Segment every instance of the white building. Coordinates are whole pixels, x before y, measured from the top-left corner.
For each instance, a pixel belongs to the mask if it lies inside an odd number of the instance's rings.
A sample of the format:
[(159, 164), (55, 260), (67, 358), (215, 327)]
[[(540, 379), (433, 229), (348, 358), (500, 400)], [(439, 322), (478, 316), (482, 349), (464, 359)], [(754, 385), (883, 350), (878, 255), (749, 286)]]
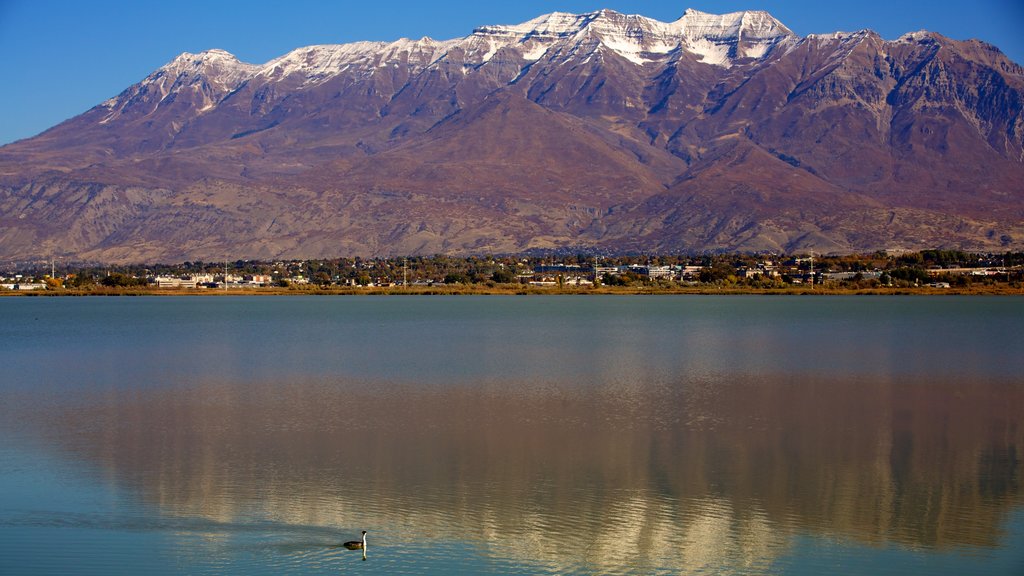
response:
[(196, 288), (197, 284), (195, 280), (188, 280), (178, 277), (156, 276), (152, 282), (159, 288)]

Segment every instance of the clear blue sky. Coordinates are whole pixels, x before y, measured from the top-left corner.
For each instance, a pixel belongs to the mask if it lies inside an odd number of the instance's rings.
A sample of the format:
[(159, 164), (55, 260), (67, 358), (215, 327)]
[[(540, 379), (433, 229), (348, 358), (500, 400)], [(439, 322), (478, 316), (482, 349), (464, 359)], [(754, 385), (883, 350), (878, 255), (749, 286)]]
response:
[(295, 0), (272, 2), (261, 0), (108, 0), (100, 3), (83, 0), (0, 0), (0, 120), (0, 144), (30, 137), (119, 93), (180, 53), (221, 47), (247, 62), (262, 63), (301, 46), (368, 40), (393, 40), (401, 37), (447, 39), (466, 36), (478, 25), (519, 23), (552, 11), (580, 13), (606, 8), (672, 22), (688, 7), (717, 14), (747, 9), (768, 11), (799, 35), (870, 28), (890, 40), (906, 32), (927, 29), (957, 39), (978, 38), (996, 45), (1018, 63), (1024, 63), (1024, 0), (742, 0), (571, 0), (495, 2), (456, 0), (433, 2), (398, 0), (353, 1)]

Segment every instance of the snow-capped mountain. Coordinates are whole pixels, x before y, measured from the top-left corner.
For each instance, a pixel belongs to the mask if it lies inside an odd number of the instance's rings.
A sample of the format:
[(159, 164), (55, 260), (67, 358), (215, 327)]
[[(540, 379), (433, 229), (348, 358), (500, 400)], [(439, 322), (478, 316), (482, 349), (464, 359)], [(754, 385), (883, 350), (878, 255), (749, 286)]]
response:
[(304, 46), (263, 64), (244, 63), (223, 49), (181, 55), (120, 94), (37, 137), (0, 148), (0, 255), (8, 258), (61, 253), (84, 258), (127, 260), (457, 252), (506, 252), (567, 246), (622, 250), (793, 250), (840, 251), (947, 246), (988, 250), (1024, 244), (1024, 71), (992, 46), (918, 31), (888, 42), (869, 30), (798, 37), (768, 13), (751, 11), (717, 15), (688, 10), (673, 23), (605, 10), (584, 14), (551, 13), (520, 24), (480, 26), (463, 38)]
[(192, 94), (197, 98), (187, 103), (197, 106), (199, 111), (206, 111), (214, 106), (224, 97), (260, 70), (259, 66), (242, 63), (233, 55), (223, 50), (213, 49), (197, 54), (184, 53), (160, 68), (141, 82), (131, 87), (120, 95), (103, 103), (102, 107), (108, 108), (111, 113), (99, 122), (106, 123), (125, 113), (137, 115), (152, 113), (159, 104), (173, 102), (182, 94)]
[(608, 10), (579, 15), (563, 13), (548, 14), (519, 25), (479, 27), (465, 38), (443, 41), (427, 38), (389, 42), (363, 42), (302, 47), (262, 65), (243, 63), (226, 51), (214, 49), (197, 54), (184, 53), (117, 97), (103, 103), (112, 112), (102, 122), (107, 122), (142, 99), (154, 104), (181, 93), (195, 94), (199, 112), (204, 112), (247, 82), (288, 82), (298, 88), (319, 85), (341, 76), (370, 75), (383, 67), (402, 67), (409, 75), (440, 67), (457, 57), (467, 73), (489, 62), (499, 53), (527, 64), (540, 60), (549, 54), (578, 54), (580, 50), (606, 49), (638, 65), (661, 62), (677, 50), (696, 56), (703, 63), (723, 67), (732, 66), (737, 60), (765, 58), (779, 44), (793, 45), (797, 40), (794, 34), (766, 12), (741, 12), (723, 15), (713, 15), (690, 9), (678, 21), (666, 23), (637, 15), (626, 15)]

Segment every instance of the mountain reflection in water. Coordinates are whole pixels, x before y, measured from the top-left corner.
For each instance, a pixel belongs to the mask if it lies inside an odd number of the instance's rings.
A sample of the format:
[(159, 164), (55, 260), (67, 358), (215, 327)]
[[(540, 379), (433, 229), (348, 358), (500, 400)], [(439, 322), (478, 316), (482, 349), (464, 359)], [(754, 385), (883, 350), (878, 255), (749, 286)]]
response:
[(685, 378), (624, 384), (509, 381), (426, 387), (394, 382), (311, 382), (213, 383), (92, 394), (35, 415), (28, 424), (54, 451), (88, 464), (170, 516), (196, 516), (227, 524), (244, 516), (297, 525), (363, 528), (392, 541), (464, 541), (510, 561), (520, 558), (556, 572), (588, 571), (610, 573), (638, 565), (724, 572), (765, 568), (788, 552), (796, 535), (938, 550), (997, 547), (1008, 514), (1022, 503), (1020, 462), (1024, 459), (1024, 390), (1019, 384), (889, 380), (875, 377), (844, 380), (769, 375), (723, 379)]

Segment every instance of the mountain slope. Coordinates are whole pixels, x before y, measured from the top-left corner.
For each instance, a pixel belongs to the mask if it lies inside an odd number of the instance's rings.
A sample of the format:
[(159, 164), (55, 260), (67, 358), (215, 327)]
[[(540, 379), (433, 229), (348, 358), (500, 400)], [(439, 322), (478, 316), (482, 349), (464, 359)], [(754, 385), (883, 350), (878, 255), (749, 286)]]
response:
[(464, 38), (441, 41), (429, 39), (302, 47), (262, 65), (242, 63), (222, 49), (180, 56), (108, 101), (37, 136), (0, 148), (0, 256), (10, 260), (54, 256), (105, 261), (133, 261), (434, 253), (515, 252), (531, 248), (590, 247), (616, 251), (813, 250), (820, 252), (939, 247), (998, 250), (1024, 247), (1024, 70), (990, 45), (920, 31), (889, 42), (870, 31), (799, 37), (766, 12), (714, 15), (691, 10), (672, 23), (604, 10), (583, 15), (552, 13), (518, 25), (481, 26)]

